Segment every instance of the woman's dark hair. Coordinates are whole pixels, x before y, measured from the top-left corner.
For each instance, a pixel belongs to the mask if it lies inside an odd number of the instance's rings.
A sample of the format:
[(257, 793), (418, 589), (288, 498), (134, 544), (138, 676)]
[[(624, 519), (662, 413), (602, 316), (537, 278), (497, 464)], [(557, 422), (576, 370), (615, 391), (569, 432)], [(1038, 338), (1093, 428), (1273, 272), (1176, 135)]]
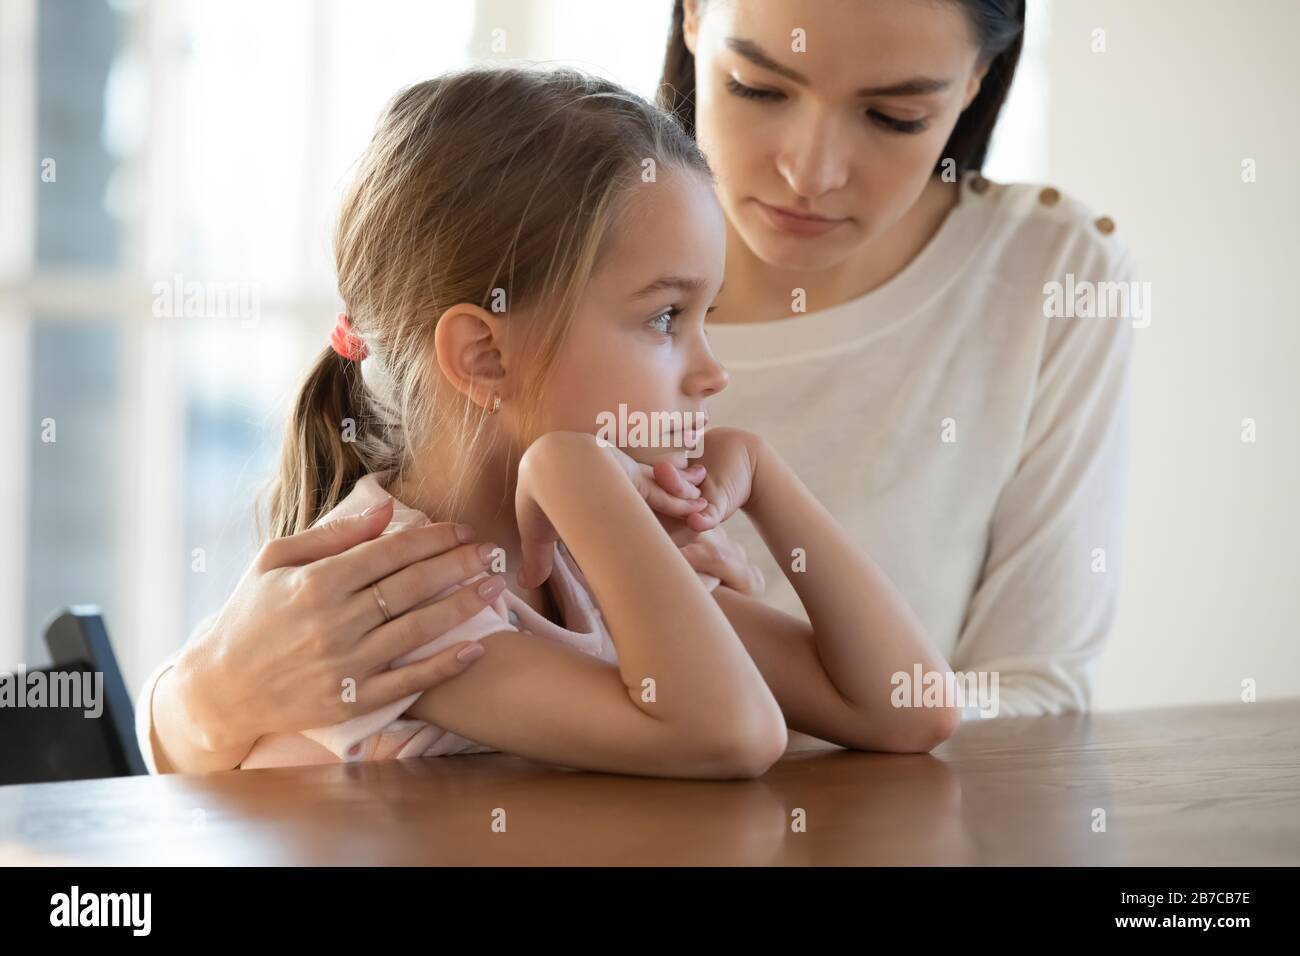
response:
[[(1025, 0), (950, 0), (964, 7), (980, 47), (980, 62), (990, 64), (977, 96), (961, 115), (941, 155), (936, 172), (947, 158), (954, 160), (958, 171), (982, 169), (992, 134), (1015, 73), (1021, 53), (1025, 18)], [(684, 0), (675, 0), (668, 43), (658, 96), (658, 106), (674, 114), (691, 135), (695, 136), (695, 58), (684, 43)]]

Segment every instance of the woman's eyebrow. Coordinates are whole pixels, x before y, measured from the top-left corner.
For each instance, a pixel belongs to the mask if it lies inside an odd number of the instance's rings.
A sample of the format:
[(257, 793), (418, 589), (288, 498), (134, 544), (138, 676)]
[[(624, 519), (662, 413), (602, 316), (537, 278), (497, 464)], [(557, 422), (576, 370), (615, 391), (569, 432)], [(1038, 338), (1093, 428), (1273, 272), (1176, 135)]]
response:
[[(911, 78), (881, 86), (859, 88), (854, 94), (859, 97), (923, 95), (942, 91), (951, 86), (952, 80), (921, 76)], [(761, 49), (754, 41), (736, 37), (728, 37), (725, 42), (727, 47), (757, 66), (778, 74), (800, 85), (808, 86), (808, 79), (797, 71), (778, 62)]]

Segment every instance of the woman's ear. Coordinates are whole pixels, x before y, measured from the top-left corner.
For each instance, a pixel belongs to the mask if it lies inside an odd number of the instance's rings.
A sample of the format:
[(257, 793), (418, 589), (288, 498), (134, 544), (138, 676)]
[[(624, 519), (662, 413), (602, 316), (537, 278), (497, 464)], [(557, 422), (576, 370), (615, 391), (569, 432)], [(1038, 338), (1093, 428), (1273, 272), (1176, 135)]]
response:
[(698, 31), (699, 25), (697, 0), (683, 0), (683, 43), (694, 57), (698, 40)]
[(961, 110), (962, 112), (969, 107), (978, 94), (983, 80), (987, 73), (992, 61), (987, 60), (975, 70), (970, 77)]
[(504, 326), (500, 317), (472, 304), (462, 303), (448, 308), (438, 320), (435, 330), (434, 341), (437, 362), (445, 378), (458, 391), (479, 406), (490, 410), (494, 396), (503, 394), (507, 374), (502, 359), (502, 349)]

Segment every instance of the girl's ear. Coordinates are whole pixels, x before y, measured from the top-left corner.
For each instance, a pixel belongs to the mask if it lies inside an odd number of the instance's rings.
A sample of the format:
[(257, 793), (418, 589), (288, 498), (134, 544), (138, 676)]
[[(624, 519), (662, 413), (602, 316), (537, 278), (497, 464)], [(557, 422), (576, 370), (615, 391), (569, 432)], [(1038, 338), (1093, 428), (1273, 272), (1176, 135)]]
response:
[(462, 394), (481, 407), (490, 408), (493, 396), (502, 393), (506, 374), (502, 359), (502, 351), (504, 326), (499, 317), (471, 304), (463, 303), (451, 307), (439, 318), (435, 330), (434, 342), (437, 362), (446, 380)]

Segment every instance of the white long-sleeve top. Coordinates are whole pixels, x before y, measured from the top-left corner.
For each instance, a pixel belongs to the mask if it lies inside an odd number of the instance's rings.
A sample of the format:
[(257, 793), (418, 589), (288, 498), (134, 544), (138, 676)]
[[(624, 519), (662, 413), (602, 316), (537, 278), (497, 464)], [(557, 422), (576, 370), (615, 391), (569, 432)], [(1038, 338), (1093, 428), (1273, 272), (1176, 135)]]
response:
[[(999, 716), (1081, 711), (1091, 704), (1091, 670), (1116, 615), (1127, 452), (1127, 400), (1134, 329), (1150, 323), (1150, 297), (1128, 300), (1126, 315), (1101, 317), (1118, 302), (1119, 287), (1089, 284), (1122, 282), (1132, 292), (1133, 266), (1110, 221), (1050, 187), (1000, 184), (970, 174), (962, 179), (959, 202), (924, 249), (901, 273), (868, 294), (829, 309), (761, 323), (709, 325), (710, 346), (731, 374), (729, 386), (709, 401), (710, 422), (744, 427), (765, 437), (906, 597), (954, 671), (998, 673)], [(806, 618), (794, 590), (743, 513), (726, 525), (768, 579), (768, 603)]]

